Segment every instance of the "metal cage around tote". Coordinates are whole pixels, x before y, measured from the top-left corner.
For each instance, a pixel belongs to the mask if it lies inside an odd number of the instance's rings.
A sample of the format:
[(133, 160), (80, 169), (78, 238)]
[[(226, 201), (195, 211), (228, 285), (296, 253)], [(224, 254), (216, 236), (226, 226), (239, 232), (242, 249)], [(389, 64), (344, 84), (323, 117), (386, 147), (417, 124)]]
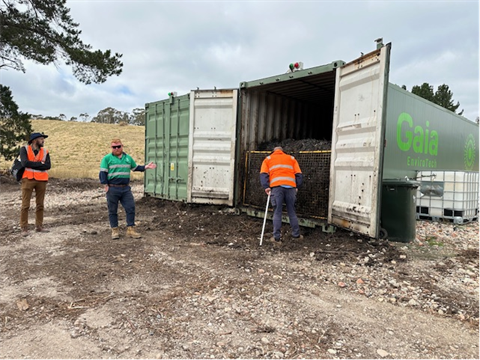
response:
[[(292, 154), (297, 160), (302, 172), (304, 181), (302, 186), (299, 190), (297, 196), (296, 210), (299, 217), (309, 218), (326, 219), (328, 215), (329, 185), (331, 150), (322, 150), (320, 151), (304, 151)], [(246, 153), (245, 160), (243, 199), (243, 205), (249, 207), (261, 209), (265, 207), (266, 195), (260, 183), (259, 175), (261, 166), (263, 161), (271, 152), (265, 151), (250, 151)]]

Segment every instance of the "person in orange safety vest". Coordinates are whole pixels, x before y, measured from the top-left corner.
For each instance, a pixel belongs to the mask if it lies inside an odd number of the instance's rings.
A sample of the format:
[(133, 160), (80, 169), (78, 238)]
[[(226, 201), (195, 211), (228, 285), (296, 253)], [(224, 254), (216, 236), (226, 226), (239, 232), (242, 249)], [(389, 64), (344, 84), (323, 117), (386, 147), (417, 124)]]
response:
[(270, 194), (271, 203), (274, 210), (273, 219), (273, 236), (270, 240), (275, 244), (279, 244), (281, 239), (282, 212), (283, 204), (285, 202), (292, 231), (292, 237), (295, 239), (304, 239), (300, 233), (300, 229), (298, 219), (295, 210), (296, 195), (303, 182), (303, 177), (298, 162), (294, 157), (283, 152), (282, 147), (275, 147), (273, 153), (264, 159), (260, 172), (260, 181), (267, 195)]
[(23, 236), (28, 236), (28, 214), (30, 206), (30, 202), (33, 191), (35, 190), (36, 206), (36, 215), (35, 228), (37, 232), (50, 232), (43, 227), (44, 209), (44, 200), (48, 179), (48, 171), (51, 167), (50, 157), (48, 151), (44, 146), (44, 142), (48, 135), (37, 133), (32, 133), (27, 145), (20, 149), (20, 157), (22, 165), (25, 169), (21, 180), (22, 200), (20, 219), (20, 225)]

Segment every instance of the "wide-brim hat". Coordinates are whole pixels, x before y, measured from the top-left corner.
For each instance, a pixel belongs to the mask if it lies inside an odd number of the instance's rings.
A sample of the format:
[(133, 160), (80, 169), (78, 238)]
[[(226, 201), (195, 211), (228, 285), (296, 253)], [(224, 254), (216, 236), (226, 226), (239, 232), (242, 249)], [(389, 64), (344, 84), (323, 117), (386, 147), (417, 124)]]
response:
[(30, 136), (30, 138), (28, 142), (28, 144), (31, 144), (33, 141), (34, 140), (40, 137), (42, 137), (47, 138), (48, 136), (48, 135), (41, 133), (32, 133)]

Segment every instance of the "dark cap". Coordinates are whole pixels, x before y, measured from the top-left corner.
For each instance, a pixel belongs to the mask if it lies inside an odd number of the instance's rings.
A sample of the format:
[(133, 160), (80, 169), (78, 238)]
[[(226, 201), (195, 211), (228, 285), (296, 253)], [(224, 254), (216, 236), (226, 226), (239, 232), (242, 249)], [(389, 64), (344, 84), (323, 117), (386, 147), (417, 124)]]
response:
[(48, 138), (47, 137), (49, 136), (42, 133), (32, 133), (30, 136), (30, 138), (28, 142), (28, 144), (31, 144), (33, 141), (34, 140), (40, 137)]

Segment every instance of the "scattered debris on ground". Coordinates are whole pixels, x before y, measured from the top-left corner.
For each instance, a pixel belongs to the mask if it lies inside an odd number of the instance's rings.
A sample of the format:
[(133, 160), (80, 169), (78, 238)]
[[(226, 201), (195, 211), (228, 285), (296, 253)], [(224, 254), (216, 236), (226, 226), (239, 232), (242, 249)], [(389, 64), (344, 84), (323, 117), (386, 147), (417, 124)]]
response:
[[(111, 240), (104, 192), (98, 181), (86, 179), (50, 179), (46, 197), (45, 225), (52, 232), (21, 237), (18, 222), (20, 203), (20, 185), (1, 175), (0, 256), (0, 353), (2, 358), (360, 358), (478, 358), (479, 279), (478, 222), (460, 225), (447, 222), (417, 221), (417, 239), (410, 243), (394, 243), (387, 240), (375, 240), (339, 229), (334, 233), (324, 233), (321, 228), (303, 228), (304, 241), (289, 240), (279, 247), (269, 243), (267, 234), (261, 247), (259, 241), (263, 221), (226, 207), (167, 201), (143, 195), (143, 184), (134, 182), (132, 187), (136, 198), (137, 228), (144, 235), (140, 240), (126, 239), (124, 225), (118, 242)], [(29, 218), (33, 230), (34, 206), (33, 200)], [(289, 226), (283, 225), (284, 238), (288, 240)], [(271, 232), (271, 222), (267, 222), (267, 232)], [(121, 209), (120, 222), (126, 223)]]

